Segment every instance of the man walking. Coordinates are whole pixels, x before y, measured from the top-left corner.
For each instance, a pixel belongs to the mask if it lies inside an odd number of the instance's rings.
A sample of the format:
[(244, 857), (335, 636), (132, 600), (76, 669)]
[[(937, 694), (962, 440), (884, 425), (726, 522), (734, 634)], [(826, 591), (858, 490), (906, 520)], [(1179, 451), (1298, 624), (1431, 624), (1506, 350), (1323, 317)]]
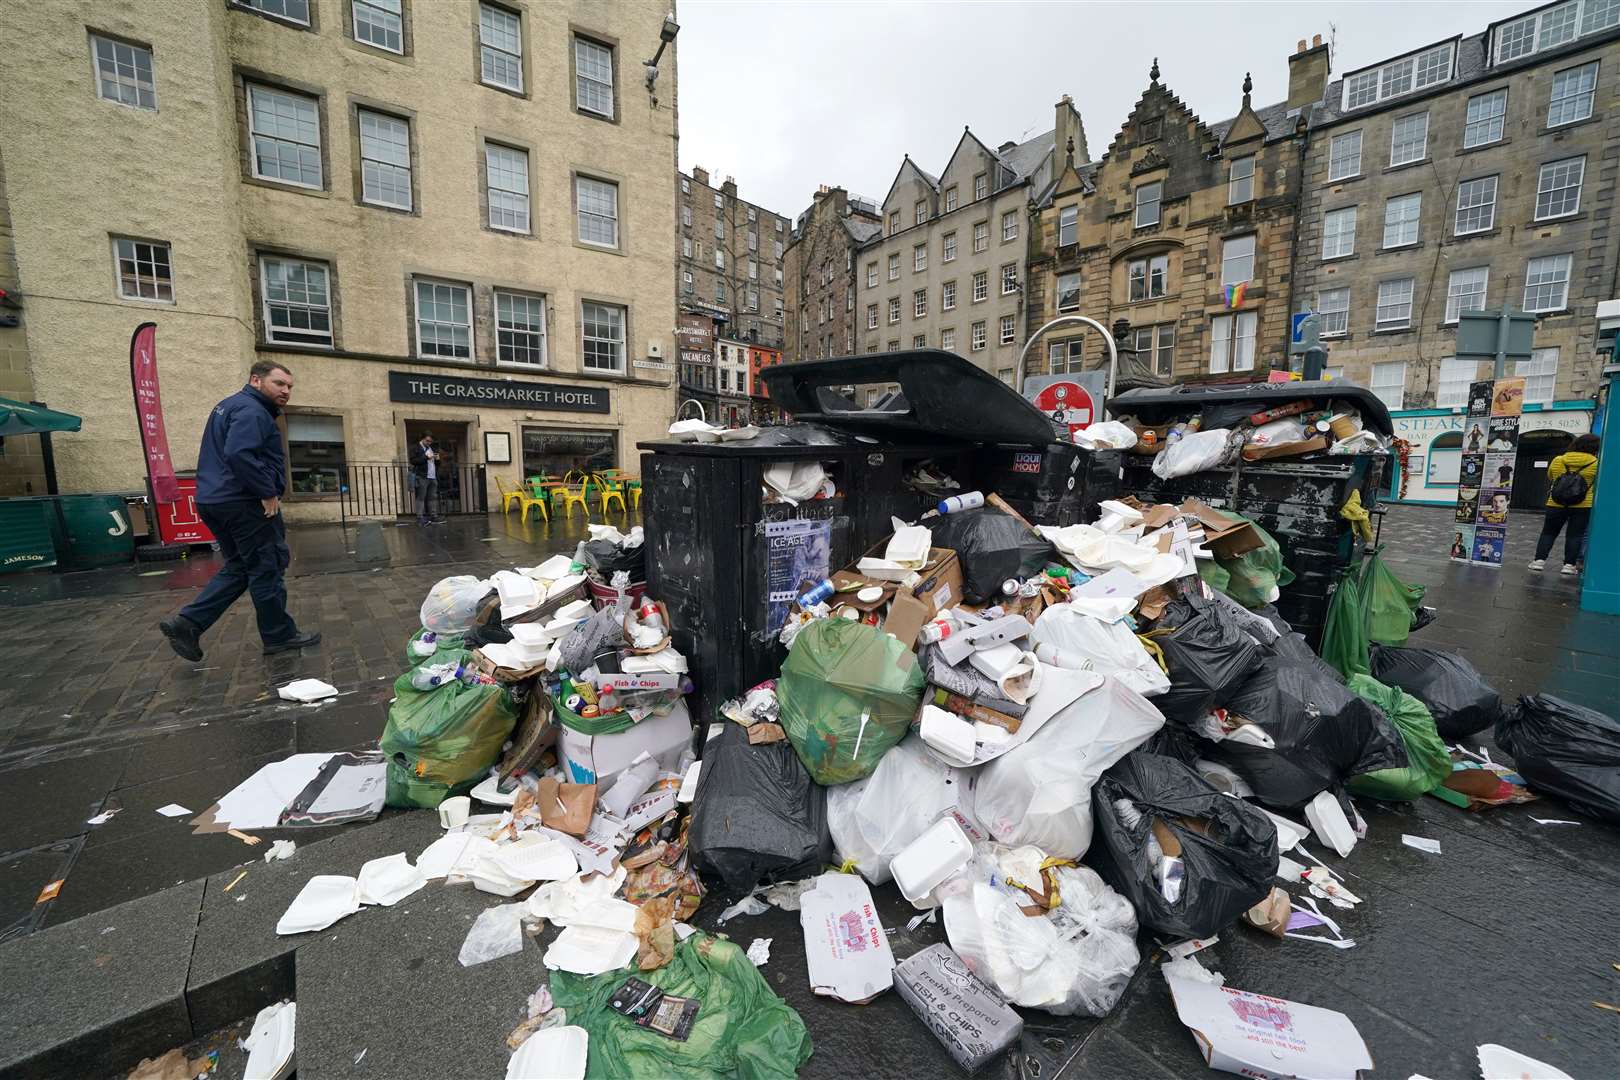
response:
[(265, 655), (318, 644), (319, 632), (300, 632), (286, 608), (287, 596), (283, 576), (290, 559), (278, 500), (287, 483), (282, 438), (274, 419), (289, 400), (294, 381), (290, 371), (278, 363), (260, 360), (252, 365), (247, 386), (216, 405), (205, 427), (198, 459), (196, 501), (199, 516), (214, 534), (226, 563), (196, 598), (173, 618), (158, 625), (177, 654), (193, 663), (204, 657), (198, 640), (246, 590), (251, 595)]
[(434, 448), (432, 434), (427, 434), (411, 449), (409, 461), (413, 474), (413, 484), (416, 498), (417, 520), (418, 525), (439, 524), (444, 520), (439, 515), (437, 467), (440, 455)]

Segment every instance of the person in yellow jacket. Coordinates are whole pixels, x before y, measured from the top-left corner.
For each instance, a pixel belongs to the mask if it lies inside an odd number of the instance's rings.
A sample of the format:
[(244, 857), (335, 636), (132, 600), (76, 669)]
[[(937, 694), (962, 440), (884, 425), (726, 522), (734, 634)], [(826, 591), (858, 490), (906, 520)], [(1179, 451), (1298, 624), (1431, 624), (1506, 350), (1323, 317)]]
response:
[(1535, 558), (1528, 564), (1531, 571), (1541, 571), (1556, 539), (1567, 523), (1568, 529), (1565, 538), (1565, 557), (1561, 574), (1576, 575), (1585, 557), (1585, 546), (1597, 474), (1599, 439), (1595, 434), (1585, 434), (1575, 438), (1565, 451), (1551, 461), (1547, 473), (1549, 488), (1543, 527), (1537, 542)]

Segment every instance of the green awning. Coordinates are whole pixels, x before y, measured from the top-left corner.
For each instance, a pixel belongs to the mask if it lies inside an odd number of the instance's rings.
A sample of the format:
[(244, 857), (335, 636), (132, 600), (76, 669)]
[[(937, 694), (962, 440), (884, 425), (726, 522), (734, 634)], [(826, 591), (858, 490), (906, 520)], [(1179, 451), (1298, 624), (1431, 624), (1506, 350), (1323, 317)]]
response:
[(82, 421), (80, 417), (31, 404), (0, 398), (0, 437), (55, 431), (80, 431)]

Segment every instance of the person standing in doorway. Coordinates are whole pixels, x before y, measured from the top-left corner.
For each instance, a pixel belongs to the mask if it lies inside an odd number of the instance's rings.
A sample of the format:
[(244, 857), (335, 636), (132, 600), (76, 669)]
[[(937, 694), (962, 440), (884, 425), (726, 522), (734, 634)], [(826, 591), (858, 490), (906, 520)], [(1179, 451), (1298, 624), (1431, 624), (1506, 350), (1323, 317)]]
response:
[(290, 398), (294, 380), (288, 368), (269, 360), (253, 363), (246, 387), (217, 404), (205, 425), (198, 457), (195, 500), (200, 518), (213, 534), (226, 563), (200, 593), (174, 617), (158, 624), (176, 654), (194, 663), (204, 658), (199, 639), (245, 591), (251, 595), (265, 655), (316, 645), (322, 637), (318, 632), (301, 632), (288, 612), (284, 573), (291, 560), (278, 498), (286, 487), (287, 469), (281, 432), (274, 421)]
[(414, 478), (413, 482), (416, 498), (417, 521), (418, 525), (441, 524), (443, 520), (439, 515), (438, 488), (438, 467), (439, 455), (434, 447), (432, 435), (427, 433), (411, 450), (409, 459)]
[(1559, 533), (1567, 525), (1564, 563), (1560, 572), (1565, 575), (1576, 575), (1585, 561), (1585, 545), (1593, 502), (1600, 442), (1598, 435), (1585, 434), (1575, 438), (1566, 450), (1550, 462), (1547, 475), (1550, 484), (1543, 527), (1537, 542), (1535, 557), (1529, 564), (1530, 571), (1541, 571)]

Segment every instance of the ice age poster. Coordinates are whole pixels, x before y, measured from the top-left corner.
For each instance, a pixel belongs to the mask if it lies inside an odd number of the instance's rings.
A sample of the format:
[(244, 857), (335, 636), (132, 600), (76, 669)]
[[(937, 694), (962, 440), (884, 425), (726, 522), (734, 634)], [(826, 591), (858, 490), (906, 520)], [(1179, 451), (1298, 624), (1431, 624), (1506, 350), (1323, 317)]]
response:
[(766, 546), (767, 633), (773, 637), (785, 622), (790, 605), (807, 590), (830, 576), (832, 522), (828, 520), (795, 520), (766, 523), (764, 527)]

